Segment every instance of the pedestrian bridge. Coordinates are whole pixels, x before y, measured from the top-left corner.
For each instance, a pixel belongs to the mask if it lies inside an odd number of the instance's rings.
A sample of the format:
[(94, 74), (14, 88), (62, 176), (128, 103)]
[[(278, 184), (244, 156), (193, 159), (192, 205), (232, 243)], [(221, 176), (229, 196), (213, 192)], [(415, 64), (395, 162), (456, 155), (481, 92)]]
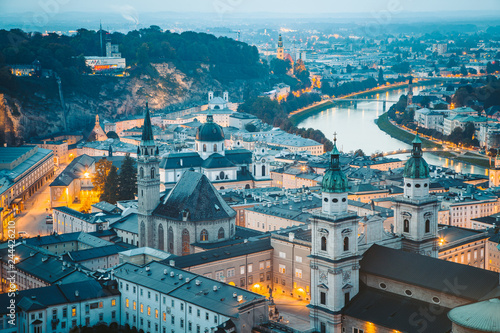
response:
[[(401, 149), (393, 151), (387, 152), (377, 153), (372, 156), (374, 157), (379, 157), (395, 155), (400, 154), (407, 154), (411, 153), (412, 149), (408, 148), (409, 149)], [(424, 152), (457, 152), (461, 153), (463, 151), (459, 148), (422, 148), (423, 153)]]

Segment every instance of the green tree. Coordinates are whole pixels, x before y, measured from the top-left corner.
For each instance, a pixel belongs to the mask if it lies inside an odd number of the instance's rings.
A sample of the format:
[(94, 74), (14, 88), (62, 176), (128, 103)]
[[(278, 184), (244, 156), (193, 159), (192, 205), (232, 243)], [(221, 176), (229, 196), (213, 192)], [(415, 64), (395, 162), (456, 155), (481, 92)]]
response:
[(95, 163), (95, 172), (92, 178), (92, 183), (94, 187), (94, 191), (97, 197), (100, 197), (104, 191), (106, 180), (112, 166), (112, 162), (104, 158)]
[(385, 84), (384, 74), (383, 71), (382, 67), (379, 68), (378, 79), (378, 83), (381, 84)]
[(271, 70), (274, 74), (279, 76), (286, 75), (289, 70), (290, 70), (292, 66), (289, 60), (283, 60), (275, 58), (276, 59), (271, 60), (270, 66)]
[(463, 65), (462, 65), (460, 70), (460, 74), (463, 76), (467, 76), (468, 74), (468, 72), (465, 66)]
[(119, 187), (118, 178), (119, 178), (117, 170), (119, 169), (112, 165), (108, 175), (104, 186), (104, 190), (99, 200), (108, 202), (115, 205), (119, 198)]
[(118, 181), (119, 185), (119, 200), (129, 200), (134, 199), (135, 195), (137, 192), (137, 170), (135, 166), (135, 161), (127, 154), (122, 164), (120, 172)]
[(256, 128), (255, 124), (251, 123), (247, 123), (245, 126), (245, 129), (249, 132), (257, 132), (257, 126)]

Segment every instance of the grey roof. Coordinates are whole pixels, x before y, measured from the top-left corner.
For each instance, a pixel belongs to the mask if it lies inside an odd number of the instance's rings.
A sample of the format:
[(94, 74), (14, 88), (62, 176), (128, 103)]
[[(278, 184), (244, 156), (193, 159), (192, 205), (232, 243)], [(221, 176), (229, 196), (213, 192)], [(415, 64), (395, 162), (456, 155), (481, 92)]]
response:
[[(392, 329), (402, 332), (441, 333), (446, 333), (450, 331), (452, 324), (446, 315), (448, 311), (448, 308), (439, 307), (439, 311), (434, 311), (432, 317), (432, 322), (424, 326), (425, 317), (413, 315), (421, 313), (422, 309), (429, 309), (431, 305), (425, 302), (408, 297), (367, 287), (362, 284), (359, 292), (348, 304), (342, 311), (343, 315), (349, 316), (354, 318), (390, 329)], [(410, 318), (414, 318), (413, 322)]]
[(49, 186), (68, 186), (73, 180), (81, 177), (96, 161), (95, 157), (90, 156), (83, 154), (84, 155), (77, 156), (64, 170)]
[(98, 247), (112, 244), (111, 243), (94, 235), (99, 233), (92, 233), (92, 234), (81, 232), (72, 232), (74, 233), (55, 234), (44, 236), (34, 237), (26, 239), (23, 242), (29, 245), (41, 247), (49, 245), (63, 243), (76, 241), (94, 247)]
[(126, 250), (124, 247), (114, 244), (105, 246), (76, 251), (69, 252), (63, 256), (63, 260), (74, 262), (76, 263), (94, 259), (97, 258), (105, 257), (114, 255), (118, 255), (119, 252)]
[(138, 215), (134, 213), (132, 213), (118, 220), (112, 224), (110, 224), (110, 228), (112, 229), (116, 229), (126, 231), (134, 234), (138, 234)]
[(444, 239), (445, 243), (440, 247), (440, 251), (446, 250), (447, 248), (446, 244), (450, 244), (450, 248), (458, 246), (461, 244), (469, 243), (473, 241), (477, 241), (482, 239), (486, 239), (490, 237), (488, 233), (480, 230), (476, 230), (456, 227), (454, 226), (446, 226), (438, 231), (438, 237)]
[(114, 205), (105, 201), (101, 201), (92, 205), (94, 207), (104, 212), (109, 213), (121, 213), (121, 209)]
[(254, 241), (250, 241), (212, 250), (187, 255), (174, 258), (170, 258), (163, 262), (167, 265), (171, 260), (175, 260), (175, 267), (182, 268), (186, 268), (208, 263), (237, 257), (273, 249), (270, 243), (270, 238)]
[(187, 211), (187, 221), (206, 221), (233, 218), (236, 214), (235, 210), (228, 206), (217, 191), (204, 174), (191, 171), (186, 171), (178, 182), (165, 199), (158, 205), (153, 214), (167, 218), (177, 220), (183, 220), (182, 213)]
[[(251, 301), (266, 302), (265, 296), (253, 293), (249, 291), (179, 269), (164, 264), (159, 262), (154, 262), (142, 267), (127, 263), (120, 266), (115, 269), (115, 276), (120, 279), (126, 280), (157, 291), (206, 309), (216, 312), (228, 317), (235, 318)], [(239, 303), (237, 298), (233, 296), (233, 293), (243, 296), (243, 300)], [(150, 267), (147, 271), (145, 267)], [(189, 278), (188, 282), (185, 278)]]
[[(104, 296), (109, 296), (118, 293), (102, 287), (100, 283), (93, 279), (87, 279), (89, 280), (60, 285), (56, 285), (26, 290), (16, 292), (17, 305), (25, 311), (31, 311), (44, 309), (50, 306), (65, 304), (69, 302), (78, 302), (101, 298)], [(6, 293), (0, 295), (0, 314), (6, 314), (9, 310), (7, 307), (10, 302), (11, 297)], [(78, 290), (78, 296), (75, 295)]]
[(362, 272), (390, 279), (436, 291), (442, 293), (453, 293), (448, 285), (457, 281), (462, 285), (467, 287), (460, 290), (460, 297), (472, 300), (479, 300), (499, 285), (498, 273), (452, 262), (442, 260), (418, 254), (388, 248), (383, 246), (373, 245), (365, 253), (363, 258), (360, 263)]
[(203, 162), (203, 160), (197, 152), (186, 152), (184, 153), (170, 153), (166, 156), (162, 158), (160, 164), (160, 168), (165, 169), (173, 169), (195, 167), (199, 167)]
[(206, 169), (227, 168), (234, 167), (236, 166), (225, 157), (217, 153), (215, 153), (211, 155), (202, 163), (202, 167)]

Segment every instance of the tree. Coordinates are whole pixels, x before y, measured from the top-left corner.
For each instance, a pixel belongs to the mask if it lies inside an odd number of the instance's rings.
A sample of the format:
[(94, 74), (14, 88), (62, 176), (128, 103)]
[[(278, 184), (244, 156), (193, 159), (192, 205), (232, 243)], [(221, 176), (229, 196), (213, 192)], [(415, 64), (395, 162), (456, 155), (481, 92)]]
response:
[(245, 129), (249, 132), (257, 132), (257, 126), (256, 128), (255, 124), (251, 123), (247, 123), (245, 126)]
[(134, 199), (137, 192), (137, 170), (135, 166), (135, 162), (130, 156), (130, 154), (127, 154), (122, 164), (120, 172), (118, 181), (119, 185), (119, 200), (129, 200)]
[(119, 169), (112, 165), (108, 175), (104, 186), (104, 190), (99, 200), (108, 202), (115, 205), (119, 198), (119, 189), (118, 178), (119, 178), (117, 170)]
[(279, 76), (286, 75), (289, 70), (290, 70), (292, 65), (291, 64), (289, 60), (283, 60), (275, 58), (276, 59), (271, 60), (270, 66), (271, 70), (274, 74)]
[(378, 83), (382, 85), (382, 84), (386, 84), (385, 83), (384, 75), (382, 67), (379, 68), (378, 79)]
[(92, 200), (90, 195), (87, 195), (82, 198), (82, 205), (80, 209), (80, 212), (85, 213), (90, 213), (91, 210)]
[(463, 76), (467, 76), (468, 74), (468, 72), (464, 65), (462, 65), (460, 70), (460, 74)]
[(346, 73), (352, 73), (352, 67), (349, 63), (346, 67)]
[(95, 163), (95, 172), (92, 178), (92, 183), (97, 197), (100, 197), (104, 191), (104, 188), (107, 177), (112, 165), (112, 162), (104, 158)]
[(365, 154), (362, 149), (358, 149), (354, 152), (354, 156), (360, 157), (364, 157), (365, 155)]

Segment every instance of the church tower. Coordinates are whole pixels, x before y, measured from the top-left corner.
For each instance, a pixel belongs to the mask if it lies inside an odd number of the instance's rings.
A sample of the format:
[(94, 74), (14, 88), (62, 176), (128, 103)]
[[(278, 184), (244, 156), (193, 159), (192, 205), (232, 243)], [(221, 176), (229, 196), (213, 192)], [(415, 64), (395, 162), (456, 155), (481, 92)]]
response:
[(253, 167), (252, 174), (255, 180), (270, 179), (270, 171), (269, 160), (266, 147), (263, 145), (258, 145), (255, 149), (253, 154), (252, 161)]
[(413, 103), (412, 98), (413, 100), (413, 91), (412, 78), (411, 76), (409, 77), (408, 86), (407, 104), (407, 105), (411, 105)]
[(438, 210), (439, 206), (437, 199), (429, 195), (430, 178), (428, 165), (422, 156), (422, 142), (417, 134), (413, 142), (413, 147), (411, 156), (405, 164), (404, 173), (404, 195), (394, 198), (394, 209), (395, 233), (403, 238), (402, 243), (402, 249), (406, 251), (413, 252), (438, 258), (437, 257)]
[(281, 34), (279, 34), (278, 44), (277, 53), (277, 58), (281, 60), (284, 60), (284, 50), (282, 38)]
[(500, 152), (498, 151), (497, 150), (497, 154), (493, 162), (494, 163), (490, 163), (489, 174), (489, 187), (496, 187), (500, 186)]
[(359, 292), (359, 261), (361, 257), (358, 253), (358, 222), (359, 218), (356, 213), (348, 212), (347, 196), (348, 192), (348, 181), (340, 165), (340, 154), (337, 148), (335, 140), (329, 168), (325, 173), (321, 184), (322, 188), (322, 208), (320, 213), (313, 214), (312, 225), (311, 274), (311, 301), (308, 307), (310, 308), (311, 328), (320, 333), (342, 333), (342, 320), (341, 309)]
[(155, 231), (154, 220), (152, 214), (153, 210), (158, 206), (160, 199), (159, 150), (155, 143), (153, 133), (148, 105), (146, 102), (146, 110), (144, 124), (141, 141), (138, 148), (137, 165), (138, 202), (139, 244), (140, 247), (146, 246), (155, 247)]

